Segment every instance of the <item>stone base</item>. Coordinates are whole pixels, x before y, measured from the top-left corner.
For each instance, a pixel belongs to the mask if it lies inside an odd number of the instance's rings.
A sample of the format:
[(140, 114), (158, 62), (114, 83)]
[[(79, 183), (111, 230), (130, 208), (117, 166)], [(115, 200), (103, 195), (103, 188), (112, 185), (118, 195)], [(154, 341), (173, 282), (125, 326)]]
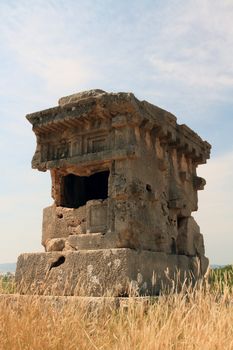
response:
[(159, 296), (156, 297), (152, 296), (122, 297), (99, 297), (65, 296), (32, 295), (8, 294), (0, 294), (0, 308), (4, 309), (9, 308), (18, 312), (23, 312), (23, 310), (31, 307), (40, 309), (40, 313), (46, 313), (48, 316), (48, 309), (61, 312), (69, 310), (77, 310), (79, 313), (83, 311), (85, 314), (95, 312), (95, 316), (98, 312), (102, 313), (107, 311), (111, 312), (121, 309), (126, 310), (137, 305), (143, 306), (145, 310), (159, 298)]
[(69, 296), (59, 296), (37, 295), (31, 295), (9, 294), (0, 294), (0, 305), (5, 307), (9, 306), (18, 310), (29, 305), (33, 305), (39, 307), (43, 310), (47, 310), (49, 308), (56, 310), (62, 310), (65, 308), (70, 308), (80, 310), (80, 309), (92, 311), (93, 310), (107, 310), (105, 309), (113, 310), (123, 306), (123, 307), (127, 307), (129, 303), (142, 303), (146, 305), (150, 303), (150, 297), (123, 298), (119, 297), (91, 297)]
[(204, 257), (200, 259), (196, 257), (189, 257), (182, 255), (171, 255), (159, 252), (143, 251), (138, 251), (126, 248), (117, 249), (83, 250), (77, 251), (55, 252), (23, 254), (19, 256), (16, 271), (16, 277), (17, 289), (20, 294), (31, 294), (65, 296), (116, 296), (139, 295), (158, 295), (163, 288), (170, 289), (174, 286), (174, 282), (179, 278), (178, 286), (188, 277), (190, 281), (195, 282), (206, 273), (208, 266), (208, 259)]

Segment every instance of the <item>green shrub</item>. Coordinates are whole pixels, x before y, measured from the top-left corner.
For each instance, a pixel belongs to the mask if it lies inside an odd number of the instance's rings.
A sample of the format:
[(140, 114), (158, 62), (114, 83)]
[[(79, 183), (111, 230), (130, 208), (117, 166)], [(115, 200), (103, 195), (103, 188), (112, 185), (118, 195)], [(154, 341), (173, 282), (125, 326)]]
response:
[(223, 292), (225, 288), (229, 288), (230, 292), (231, 291), (233, 290), (233, 265), (228, 265), (223, 267), (212, 269), (211, 270), (209, 276), (209, 281), (210, 287), (216, 290), (217, 289)]
[(11, 294), (15, 292), (15, 280), (13, 275), (7, 275), (9, 274), (0, 277), (0, 293), (5, 294)]

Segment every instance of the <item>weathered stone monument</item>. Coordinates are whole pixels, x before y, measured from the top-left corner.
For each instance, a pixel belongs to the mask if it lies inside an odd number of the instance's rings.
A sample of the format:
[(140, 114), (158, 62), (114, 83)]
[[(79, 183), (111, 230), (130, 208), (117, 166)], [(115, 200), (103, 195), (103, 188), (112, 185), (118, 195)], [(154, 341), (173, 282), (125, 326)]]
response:
[(210, 153), (210, 145), (185, 125), (178, 125), (174, 115), (145, 101), (138, 101), (132, 93), (107, 93), (101, 90), (92, 90), (61, 98), (57, 107), (27, 115), (37, 139), (36, 151), (32, 161), (32, 167), (41, 171), (51, 171), (53, 204), (44, 209), (42, 243), (46, 252), (19, 255), (16, 274), (19, 292), (23, 294), (74, 295), (127, 295), (132, 287), (140, 294), (157, 294), (162, 285), (169, 284), (179, 269), (181, 281), (190, 273), (194, 281), (206, 274), (209, 260), (205, 257), (203, 237), (197, 224), (191, 214), (197, 210), (197, 191), (204, 188), (205, 180), (196, 175), (197, 165), (206, 163)]

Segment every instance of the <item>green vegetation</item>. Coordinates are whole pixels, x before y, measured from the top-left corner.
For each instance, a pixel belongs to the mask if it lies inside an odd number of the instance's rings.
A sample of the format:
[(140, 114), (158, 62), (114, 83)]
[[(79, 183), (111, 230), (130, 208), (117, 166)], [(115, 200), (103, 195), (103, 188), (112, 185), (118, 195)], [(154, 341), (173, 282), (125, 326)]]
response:
[(232, 293), (233, 289), (233, 265), (228, 265), (223, 267), (212, 269), (210, 270), (209, 279), (209, 283), (211, 288), (215, 290), (219, 290), (222, 294), (226, 288), (230, 288), (229, 289)]
[(5, 275), (0, 277), (0, 293), (3, 294), (11, 294), (15, 292), (15, 284), (14, 275), (8, 274)]

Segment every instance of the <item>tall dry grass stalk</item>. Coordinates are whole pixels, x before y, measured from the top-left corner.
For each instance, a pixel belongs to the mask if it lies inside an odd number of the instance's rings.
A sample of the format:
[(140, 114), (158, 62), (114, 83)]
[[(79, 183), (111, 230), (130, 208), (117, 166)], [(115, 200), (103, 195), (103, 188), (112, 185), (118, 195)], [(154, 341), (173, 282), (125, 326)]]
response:
[(183, 292), (164, 295), (157, 298), (143, 299), (130, 297), (116, 309), (109, 306), (109, 305), (91, 308), (84, 303), (80, 302), (78, 308), (70, 303), (62, 306), (55, 303), (41, 303), (40, 297), (26, 297), (26, 301), (10, 302), (5, 298), (0, 299), (0, 350), (84, 350), (88, 349), (115, 350), (164, 350), (168, 349), (187, 350), (228, 350), (233, 349), (233, 294), (226, 282), (224, 289), (216, 288), (212, 289), (208, 286), (183, 290)]

